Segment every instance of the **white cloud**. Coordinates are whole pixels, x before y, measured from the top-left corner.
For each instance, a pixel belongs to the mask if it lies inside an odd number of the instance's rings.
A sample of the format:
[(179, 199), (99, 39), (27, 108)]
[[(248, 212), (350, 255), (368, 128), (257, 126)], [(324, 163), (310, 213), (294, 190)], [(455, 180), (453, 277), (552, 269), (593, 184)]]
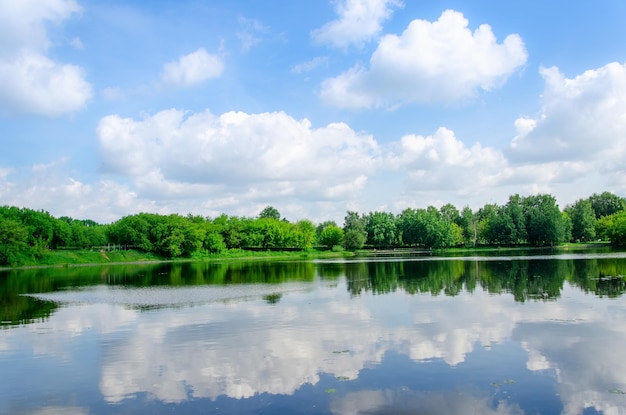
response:
[(327, 66), (329, 60), (327, 56), (318, 56), (308, 61), (297, 64), (292, 67), (291, 71), (294, 73), (302, 73), (309, 72), (320, 67)]
[(537, 117), (520, 117), (514, 122), (518, 133), (504, 153), (511, 165), (518, 169), (543, 171), (543, 182), (552, 185), (543, 190), (556, 191), (558, 197), (567, 193), (577, 195), (567, 202), (604, 189), (621, 194), (626, 193), (626, 171), (623, 161), (626, 157), (626, 64), (611, 63), (599, 68), (590, 70), (568, 79), (556, 67), (540, 69), (545, 82), (545, 89), (542, 95), (542, 107)]
[(383, 37), (371, 58), (369, 67), (356, 66), (334, 78), (327, 79), (323, 82), (321, 96), (328, 102), (339, 107), (360, 108), (387, 106), (417, 102), (451, 103), (472, 97), (480, 90), (487, 91), (500, 87), (512, 73), (526, 62), (527, 53), (521, 37), (515, 34), (507, 36), (502, 43), (498, 43), (489, 25), (483, 24), (472, 33), (468, 27), (468, 22), (462, 13), (447, 9), (436, 22), (415, 19), (400, 36), (390, 34)]
[(314, 129), (308, 120), (296, 120), (283, 112), (254, 114), (231, 112), (216, 116), (207, 111), (195, 114), (186, 114), (182, 111), (172, 109), (163, 111), (138, 121), (113, 115), (102, 118), (98, 127), (100, 150), (106, 169), (132, 179), (140, 191), (166, 198), (175, 194), (208, 198), (227, 198), (231, 196), (251, 202), (291, 198), (312, 202), (331, 199), (351, 199), (357, 196), (367, 180), (367, 174), (374, 173), (381, 163), (379, 146), (371, 136), (357, 133), (341, 122)]
[(224, 69), (224, 65), (222, 61), (218, 56), (207, 53), (205, 49), (201, 48), (196, 51), (182, 57), (177, 61), (170, 62), (164, 65), (163, 69), (162, 78), (164, 82), (184, 86), (189, 86), (201, 83), (209, 79), (219, 77)]
[(50, 116), (55, 116), (76, 111), (83, 108), (92, 95), (91, 85), (85, 80), (83, 70), (75, 65), (59, 63), (49, 58), (46, 53), (52, 45), (47, 34), (47, 23), (59, 24), (82, 10), (74, 0), (20, 1), (1, 0), (0, 8), (0, 113), (12, 114), (17, 113), (32, 113)]
[(109, 223), (125, 215), (144, 211), (170, 213), (175, 212), (165, 211), (148, 199), (138, 200), (136, 192), (124, 184), (105, 179), (91, 183), (86, 183), (77, 178), (72, 177), (67, 168), (67, 159), (46, 164), (35, 165), (28, 171), (13, 169), (4, 175), (0, 174), (0, 198), (4, 203), (12, 206), (25, 207), (33, 209), (43, 209), (55, 216), (68, 216), (79, 219), (92, 219), (102, 223)]
[(502, 171), (508, 168), (508, 163), (501, 152), (489, 147), (484, 147), (477, 143), (468, 148), (464, 143), (455, 137), (454, 132), (444, 127), (440, 127), (433, 136), (407, 135), (401, 137), (397, 158), (391, 162), (406, 171), (408, 190), (419, 193), (446, 190), (468, 195), (492, 190), (494, 186), (500, 185), (502, 181)]
[(262, 35), (266, 34), (269, 30), (269, 27), (264, 25), (259, 21), (254, 19), (251, 19), (240, 16), (238, 19), (239, 29), (237, 36), (241, 43), (242, 51), (248, 51), (255, 45), (262, 41)]
[(611, 63), (597, 69), (587, 71), (568, 80), (556, 67), (544, 68), (540, 71), (545, 81), (545, 89), (542, 95), (542, 106), (540, 115), (535, 119), (526, 117), (516, 120), (515, 125), (519, 133), (513, 140), (507, 154), (516, 162), (553, 161), (582, 161), (594, 164), (597, 168), (608, 172), (618, 170), (623, 171), (623, 161), (626, 156), (626, 64)]
[(326, 24), (321, 28), (312, 31), (311, 36), (316, 42), (329, 44), (336, 47), (344, 48), (354, 44), (358, 46), (378, 36), (382, 29), (382, 22), (386, 20), (391, 16), (394, 7), (402, 7), (402, 2), (399, 0), (338, 0), (336, 7), (336, 12), (340, 18)]

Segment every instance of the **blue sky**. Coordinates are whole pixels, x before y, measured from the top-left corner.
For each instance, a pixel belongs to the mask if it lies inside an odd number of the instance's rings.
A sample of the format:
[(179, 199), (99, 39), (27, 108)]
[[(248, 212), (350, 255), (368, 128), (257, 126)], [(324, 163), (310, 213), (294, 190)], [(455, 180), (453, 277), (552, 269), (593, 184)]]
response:
[(626, 29), (626, 3), (620, 0), (555, 2), (533, 1), (485, 2), (475, 1), (341, 0), (327, 1), (156, 1), (0, 0), (0, 203), (46, 210), (53, 214), (92, 219), (106, 223), (137, 212), (256, 216), (266, 205), (274, 205), (286, 219), (337, 220), (340, 224), (347, 210), (393, 212), (448, 203), (477, 209), (487, 203), (505, 203), (510, 194), (551, 193), (562, 206), (597, 192), (610, 191), (626, 197)]

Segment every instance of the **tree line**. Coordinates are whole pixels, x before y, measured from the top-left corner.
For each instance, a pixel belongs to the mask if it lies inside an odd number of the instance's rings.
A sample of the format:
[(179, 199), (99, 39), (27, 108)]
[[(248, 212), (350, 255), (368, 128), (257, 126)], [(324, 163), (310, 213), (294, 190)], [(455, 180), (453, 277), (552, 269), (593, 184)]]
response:
[(341, 226), (332, 220), (316, 224), (307, 219), (291, 222), (281, 216), (276, 208), (268, 206), (255, 217), (244, 217), (221, 215), (214, 218), (192, 215), (142, 213), (126, 216), (110, 224), (99, 224), (91, 220), (78, 220), (64, 216), (56, 218), (45, 211), (7, 206), (0, 207), (0, 265), (17, 264), (23, 257), (40, 258), (50, 250), (95, 248), (112, 244), (172, 258), (190, 256), (194, 254), (215, 254), (234, 249), (285, 250), (307, 250), (316, 248), (358, 250), (365, 247), (379, 249), (403, 247), (414, 247), (426, 249), (487, 245), (496, 246), (552, 246), (569, 241), (609, 241), (616, 245), (626, 245), (626, 199), (605, 191), (577, 201), (561, 210), (554, 197), (546, 193), (527, 196), (511, 195), (505, 205), (486, 204), (475, 212), (467, 205), (459, 211), (452, 203), (440, 207), (408, 208), (398, 214), (381, 211), (362, 213), (348, 211)]

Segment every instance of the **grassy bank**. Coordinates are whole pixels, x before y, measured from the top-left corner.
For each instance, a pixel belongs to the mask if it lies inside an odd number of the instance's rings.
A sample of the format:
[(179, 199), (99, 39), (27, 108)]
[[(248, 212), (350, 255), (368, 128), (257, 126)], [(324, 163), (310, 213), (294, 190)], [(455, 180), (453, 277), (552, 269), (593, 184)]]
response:
[(493, 246), (480, 246), (474, 247), (452, 248), (434, 250), (433, 252), (437, 254), (460, 254), (489, 253), (508, 253), (523, 252), (536, 253), (554, 251), (560, 252), (594, 250), (606, 248), (607, 249), (611, 249), (611, 244), (608, 242), (591, 242), (587, 243), (564, 243), (559, 245), (544, 247), (522, 246), (511, 247)]
[[(25, 256), (19, 258), (18, 262), (11, 266), (0, 267), (0, 269), (35, 267), (63, 267), (121, 263), (181, 262), (188, 261), (215, 261), (272, 259), (278, 260), (328, 258), (336, 258), (358, 256), (371, 256), (372, 251), (364, 250), (356, 253), (348, 252), (319, 251), (315, 250), (305, 251), (251, 251), (236, 249), (217, 254), (196, 253), (190, 257), (174, 259), (160, 256), (155, 254), (131, 250), (102, 252), (89, 250), (53, 250), (47, 251), (39, 257)], [(441, 249), (431, 251), (436, 255), (447, 255), (456, 256), (497, 253), (501, 254), (526, 252), (535, 253), (560, 251), (565, 252), (593, 250), (611, 247), (609, 243), (596, 243), (568, 243), (553, 247), (504, 247), (482, 246), (478, 247)]]
[(352, 252), (312, 251), (292, 251), (288, 252), (278, 251), (251, 251), (236, 249), (217, 254), (209, 254), (197, 253), (189, 257), (173, 258), (163, 257), (155, 254), (131, 250), (101, 252), (89, 250), (49, 250), (39, 257), (23, 256), (12, 266), (0, 266), (1, 269), (44, 267), (63, 267), (123, 263), (181, 262), (190, 261), (214, 261), (272, 259), (303, 259), (326, 258), (354, 256)]

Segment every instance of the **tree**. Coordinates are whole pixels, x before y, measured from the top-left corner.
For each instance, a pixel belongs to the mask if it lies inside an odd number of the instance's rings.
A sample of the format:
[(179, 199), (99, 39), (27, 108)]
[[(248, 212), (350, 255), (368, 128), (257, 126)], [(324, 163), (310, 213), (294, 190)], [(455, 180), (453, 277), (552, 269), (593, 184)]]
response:
[(420, 244), (419, 218), (419, 214), (417, 210), (408, 208), (401, 212), (396, 219), (396, 226), (400, 235), (401, 240), (404, 245), (413, 246)]
[(280, 220), (281, 216), (278, 210), (272, 206), (266, 206), (260, 213), (258, 217), (260, 219), (271, 219)]
[(460, 218), (457, 224), (462, 228), (463, 241), (466, 246), (475, 246), (477, 238), (477, 225), (476, 221), (475, 216), (472, 210), (469, 206), (465, 206), (461, 212)]
[(326, 227), (331, 225), (336, 227), (338, 226), (335, 221), (330, 220), (328, 221), (324, 221), (317, 225), (316, 230), (316, 234), (317, 242), (321, 244), (320, 239), (321, 234), (322, 232)]
[(523, 200), (518, 193), (514, 195), (510, 196), (505, 208), (506, 212), (511, 219), (514, 229), (514, 231), (511, 243), (516, 244), (520, 244), (527, 239), (527, 236), (525, 220), (523, 209)]
[(494, 223), (498, 214), (499, 206), (496, 204), (486, 204), (481, 208), (479, 209), (474, 218), (476, 225), (476, 240), (488, 244), (497, 243), (494, 239), (495, 233), (492, 229)]
[(341, 245), (344, 237), (344, 231), (340, 228), (334, 225), (327, 225), (323, 230), (320, 235), (319, 242), (324, 246), (330, 249), (337, 245)]
[(457, 208), (453, 205), (449, 203), (444, 205), (440, 208), (440, 210), (441, 218), (445, 221), (455, 223), (457, 223), (457, 225), (460, 218), (460, 214)]
[(626, 210), (622, 210), (614, 214), (602, 217), (598, 222), (599, 227), (602, 231), (602, 235), (606, 237), (614, 245), (622, 246), (626, 245)]
[(596, 219), (613, 214), (626, 209), (626, 199), (618, 196), (610, 192), (606, 191), (598, 195), (594, 193), (589, 199), (596, 217)]
[(5, 265), (10, 265), (17, 261), (19, 254), (27, 249), (28, 231), (22, 224), (15, 220), (11, 219), (7, 219), (0, 217), (0, 264)]
[(398, 233), (395, 222), (395, 218), (393, 214), (385, 212), (370, 212), (369, 215), (365, 216), (365, 229), (367, 233), (367, 242), (376, 247), (389, 247), (395, 245), (398, 240)]
[(571, 234), (571, 238), (576, 241), (590, 241), (595, 239), (596, 235), (596, 222), (597, 220), (590, 199), (582, 199), (577, 201), (572, 206), (567, 206), (565, 210), (571, 220), (572, 225)]
[(361, 249), (364, 245), (367, 237), (364, 220), (357, 212), (348, 211), (344, 219), (344, 248), (351, 250)]
[(533, 196), (529, 196), (523, 199), (523, 208), (526, 221), (527, 236), (529, 244), (536, 246), (552, 246), (564, 241), (565, 233), (565, 228), (562, 215), (554, 197), (547, 194), (540, 194)]
[(293, 225), (294, 231), (294, 242), (293, 246), (297, 248), (308, 249), (312, 249), (316, 238), (316, 231), (315, 227), (311, 221), (307, 219), (304, 219), (297, 222)]

